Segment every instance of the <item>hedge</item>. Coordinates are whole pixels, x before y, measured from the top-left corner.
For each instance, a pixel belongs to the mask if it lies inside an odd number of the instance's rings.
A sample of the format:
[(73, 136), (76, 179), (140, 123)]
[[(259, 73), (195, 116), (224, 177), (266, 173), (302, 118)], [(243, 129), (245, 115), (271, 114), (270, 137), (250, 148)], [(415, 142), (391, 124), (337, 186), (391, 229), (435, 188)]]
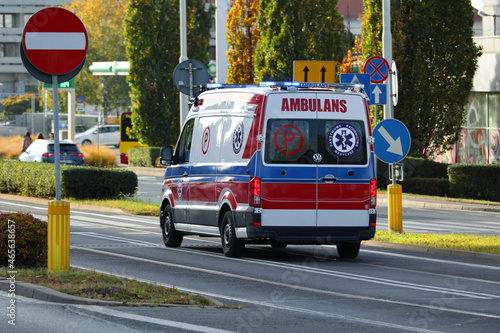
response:
[(138, 147), (129, 149), (128, 154), (129, 152), (128, 162), (130, 166), (143, 167), (155, 167), (156, 160), (160, 157), (160, 147)]
[[(449, 164), (435, 162), (422, 158), (406, 157), (402, 162), (404, 165), (404, 177), (405, 181), (401, 184), (405, 184), (408, 179), (415, 178), (448, 179), (447, 169)], [(389, 168), (388, 164), (377, 159), (377, 186), (380, 188), (384, 188), (392, 182), (389, 179)]]
[(451, 165), (448, 169), (448, 173), (450, 181), (450, 192), (453, 197), (462, 198), (480, 199), (494, 201), (500, 201), (500, 165), (459, 165)]
[[(47, 223), (34, 217), (30, 214), (16, 213), (11, 214), (0, 214), (0, 261), (3, 267), (13, 268), (9, 270), (25, 267), (47, 267)], [(9, 244), (9, 239), (13, 240)]]
[[(81, 199), (104, 198), (112, 198), (119, 197), (121, 194), (126, 196), (133, 195), (138, 185), (137, 177), (134, 172), (126, 170), (93, 167), (61, 165), (61, 193), (63, 197)], [(25, 196), (48, 198), (55, 198), (55, 168), (53, 164), (43, 163), (32, 163), (7, 160), (0, 160), (0, 192), (5, 193), (13, 193)]]

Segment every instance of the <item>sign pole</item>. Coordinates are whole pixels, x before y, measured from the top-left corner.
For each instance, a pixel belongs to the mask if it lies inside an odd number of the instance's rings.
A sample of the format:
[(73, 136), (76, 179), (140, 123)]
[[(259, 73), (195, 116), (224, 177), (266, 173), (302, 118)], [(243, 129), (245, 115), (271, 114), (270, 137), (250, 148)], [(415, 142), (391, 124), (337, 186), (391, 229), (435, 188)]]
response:
[(54, 124), (54, 152), (55, 174), (56, 200), (61, 200), (61, 186), (60, 163), (60, 157), (59, 134), (59, 126), (58, 103), (58, 79), (57, 75), (52, 75), (53, 95), (53, 102)]

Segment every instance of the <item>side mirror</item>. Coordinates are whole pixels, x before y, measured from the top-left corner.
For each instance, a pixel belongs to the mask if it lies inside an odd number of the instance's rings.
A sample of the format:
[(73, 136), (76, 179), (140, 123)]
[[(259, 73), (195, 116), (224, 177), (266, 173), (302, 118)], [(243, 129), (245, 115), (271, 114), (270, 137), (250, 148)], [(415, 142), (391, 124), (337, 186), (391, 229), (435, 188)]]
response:
[(173, 164), (173, 147), (171, 146), (165, 146), (161, 148), (160, 155), (160, 164), (164, 165), (169, 166)]

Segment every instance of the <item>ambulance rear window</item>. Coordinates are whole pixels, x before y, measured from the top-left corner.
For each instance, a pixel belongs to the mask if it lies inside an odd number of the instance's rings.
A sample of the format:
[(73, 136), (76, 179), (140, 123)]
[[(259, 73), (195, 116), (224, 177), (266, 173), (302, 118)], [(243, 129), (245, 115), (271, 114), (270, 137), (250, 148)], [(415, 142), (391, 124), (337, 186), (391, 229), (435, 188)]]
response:
[(365, 126), (362, 120), (345, 120), (287, 119), (269, 119), (267, 123), (264, 162), (271, 164), (317, 164), (312, 157), (317, 153), (321, 154), (319, 164), (344, 164), (365, 165), (368, 159)]

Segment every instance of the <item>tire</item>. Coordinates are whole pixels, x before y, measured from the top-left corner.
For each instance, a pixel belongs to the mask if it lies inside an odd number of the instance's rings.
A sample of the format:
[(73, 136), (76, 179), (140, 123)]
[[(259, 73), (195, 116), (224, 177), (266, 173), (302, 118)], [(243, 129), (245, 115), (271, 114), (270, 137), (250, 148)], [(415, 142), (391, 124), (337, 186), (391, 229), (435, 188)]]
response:
[(344, 259), (351, 259), (356, 258), (359, 252), (360, 248), (360, 242), (355, 242), (357, 243), (342, 243), (337, 245), (337, 251), (340, 257)]
[(82, 142), (82, 145), (88, 145), (92, 143), (90, 140), (86, 139)]
[(221, 237), (222, 249), (225, 256), (230, 257), (240, 257), (243, 252), (245, 246), (244, 242), (237, 238), (236, 237), (234, 228), (232, 212), (228, 210), (224, 215), (222, 223), (221, 233)]
[(170, 205), (168, 205), (164, 208), (162, 219), (163, 219), (162, 228), (162, 234), (164, 243), (166, 247), (179, 247), (183, 240), (183, 234), (175, 230), (175, 227), (173, 221), (172, 213)]

